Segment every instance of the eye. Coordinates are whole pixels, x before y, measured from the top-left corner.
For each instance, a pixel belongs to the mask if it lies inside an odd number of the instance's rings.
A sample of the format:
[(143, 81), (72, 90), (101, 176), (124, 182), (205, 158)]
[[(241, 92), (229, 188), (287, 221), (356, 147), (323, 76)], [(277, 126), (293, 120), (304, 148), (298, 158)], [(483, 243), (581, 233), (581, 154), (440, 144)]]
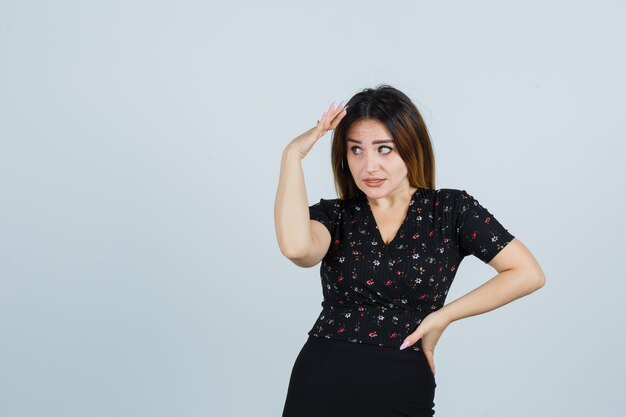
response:
[[(383, 146), (385, 145), (378, 147), (378, 150), (385, 148), (389, 149), (388, 150), (387, 152), (383, 152), (383, 154), (387, 154), (391, 152), (394, 149), (389, 146)], [(361, 154), (358, 152), (356, 152), (357, 149), (360, 150), (360, 147), (356, 146), (353, 146), (350, 148), (354, 154)]]

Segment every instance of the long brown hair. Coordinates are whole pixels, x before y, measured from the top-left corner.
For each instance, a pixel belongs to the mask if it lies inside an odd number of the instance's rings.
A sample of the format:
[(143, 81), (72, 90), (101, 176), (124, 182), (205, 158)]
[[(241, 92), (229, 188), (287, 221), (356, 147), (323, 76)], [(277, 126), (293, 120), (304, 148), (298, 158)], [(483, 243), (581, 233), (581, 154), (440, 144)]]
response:
[(375, 88), (367, 88), (354, 95), (346, 104), (348, 106), (347, 113), (333, 131), (331, 150), (331, 161), (334, 177), (336, 191), (341, 199), (356, 197), (360, 192), (348, 168), (346, 135), (351, 125), (358, 121), (369, 119), (377, 120), (383, 124), (389, 132), (401, 157), (407, 166), (407, 176), (411, 186), (430, 189), (435, 189), (435, 164), (433, 150), (429, 133), (421, 115), (414, 103), (403, 92), (383, 83)]

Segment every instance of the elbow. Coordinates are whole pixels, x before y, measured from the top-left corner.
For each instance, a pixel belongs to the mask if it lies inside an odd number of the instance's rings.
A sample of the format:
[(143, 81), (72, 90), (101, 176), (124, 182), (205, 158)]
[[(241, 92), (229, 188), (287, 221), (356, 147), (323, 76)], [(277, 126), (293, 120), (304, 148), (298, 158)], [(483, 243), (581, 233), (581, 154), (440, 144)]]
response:
[(280, 250), (283, 256), (284, 256), (291, 261), (297, 264), (297, 261), (307, 257), (307, 248), (299, 244), (283, 244), (279, 245)]
[(536, 289), (540, 289), (541, 288), (545, 285), (546, 281), (545, 275), (542, 272), (536, 276)]
[(291, 251), (281, 251), (284, 256), (290, 260), (294, 265), (304, 268), (310, 268), (318, 264), (320, 261), (313, 260), (310, 255), (306, 254), (302, 254), (301, 252)]
[(302, 250), (300, 250), (292, 246), (288, 246), (286, 247), (280, 246), (280, 250), (283, 256), (284, 256), (291, 261), (295, 261), (304, 257)]
[(538, 270), (534, 270), (527, 275), (528, 276), (527, 281), (531, 293), (541, 288), (545, 285), (546, 279), (543, 272), (540, 267)]
[(541, 266), (537, 263), (534, 269), (534, 275), (535, 279), (536, 289), (542, 288), (545, 285), (546, 281), (545, 275)]
[(292, 236), (285, 236), (277, 234), (277, 241), (279, 249), (282, 255), (288, 259), (292, 261), (296, 259), (302, 258), (305, 254), (305, 249), (301, 242), (294, 240)]
[(545, 285), (546, 281), (545, 275), (540, 265), (535, 261), (534, 261), (520, 267), (520, 277), (523, 277), (524, 285), (529, 293), (533, 292), (541, 288)]
[(517, 286), (520, 294), (524, 295), (528, 295), (536, 291), (544, 286), (546, 280), (544, 275), (541, 270), (525, 268), (523, 269), (512, 269), (511, 271), (517, 271), (516, 278)]

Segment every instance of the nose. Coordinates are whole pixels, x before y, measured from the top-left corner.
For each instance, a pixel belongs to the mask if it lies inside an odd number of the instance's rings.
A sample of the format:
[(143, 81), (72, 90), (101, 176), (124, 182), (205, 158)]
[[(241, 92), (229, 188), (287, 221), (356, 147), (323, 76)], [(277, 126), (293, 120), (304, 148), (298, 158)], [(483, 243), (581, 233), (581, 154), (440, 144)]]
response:
[(379, 170), (379, 161), (378, 157), (376, 153), (369, 153), (367, 157), (367, 161), (366, 168), (369, 173), (373, 173)]

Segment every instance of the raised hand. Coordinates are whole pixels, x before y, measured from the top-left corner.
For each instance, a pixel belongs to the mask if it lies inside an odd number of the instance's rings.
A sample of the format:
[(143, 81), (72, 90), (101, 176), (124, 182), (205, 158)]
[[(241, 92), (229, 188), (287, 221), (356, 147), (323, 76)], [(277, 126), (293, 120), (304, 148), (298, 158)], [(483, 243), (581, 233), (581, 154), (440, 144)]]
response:
[(317, 141), (329, 131), (333, 130), (347, 113), (347, 106), (343, 107), (343, 100), (336, 108), (333, 101), (328, 110), (323, 114), (320, 120), (318, 120), (316, 126), (308, 130), (291, 141), (288, 146), (297, 150), (303, 159), (309, 152)]

